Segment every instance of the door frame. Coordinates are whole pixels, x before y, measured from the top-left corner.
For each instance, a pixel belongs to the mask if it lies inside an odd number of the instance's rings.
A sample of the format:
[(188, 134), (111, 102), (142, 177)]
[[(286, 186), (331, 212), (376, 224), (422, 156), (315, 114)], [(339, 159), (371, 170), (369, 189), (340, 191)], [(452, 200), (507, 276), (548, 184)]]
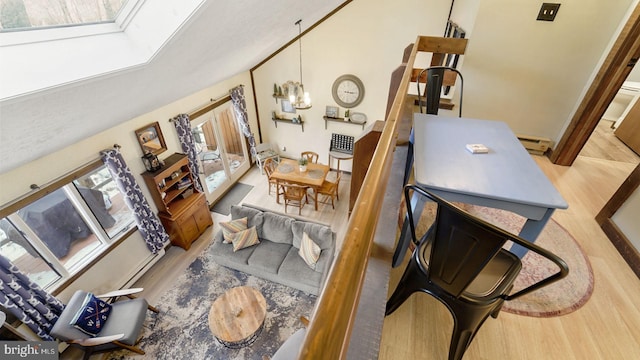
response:
[(595, 129), (601, 118), (640, 57), (640, 4), (636, 4), (635, 8), (626, 23), (589, 88), (561, 139), (549, 159), (555, 164), (569, 166), (573, 163)]
[(596, 216), (596, 221), (601, 227), (607, 236), (634, 272), (640, 279), (640, 252), (631, 242), (615, 223), (612, 218), (621, 206), (640, 186), (640, 163), (622, 184), (612, 197)]

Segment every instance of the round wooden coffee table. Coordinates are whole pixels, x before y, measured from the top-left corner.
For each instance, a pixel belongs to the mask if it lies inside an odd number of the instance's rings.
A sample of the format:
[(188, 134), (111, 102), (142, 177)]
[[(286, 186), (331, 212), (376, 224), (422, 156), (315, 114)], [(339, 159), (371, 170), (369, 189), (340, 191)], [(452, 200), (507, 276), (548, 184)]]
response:
[(240, 348), (249, 345), (255, 341), (262, 329), (266, 315), (266, 301), (262, 294), (257, 290), (251, 287), (245, 286), (230, 289), (216, 299), (212, 305), (209, 315), (209, 326), (214, 336), (225, 346), (232, 348)]

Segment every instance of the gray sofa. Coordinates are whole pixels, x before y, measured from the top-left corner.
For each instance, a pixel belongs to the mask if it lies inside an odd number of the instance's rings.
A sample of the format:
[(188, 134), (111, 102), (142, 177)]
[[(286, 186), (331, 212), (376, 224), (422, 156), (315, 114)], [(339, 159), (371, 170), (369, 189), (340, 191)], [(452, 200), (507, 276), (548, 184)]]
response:
[[(307, 292), (314, 295), (318, 295), (325, 281), (334, 258), (336, 235), (328, 225), (313, 222), (302, 218), (274, 212), (246, 204), (240, 206), (231, 206), (231, 220), (247, 217), (248, 221), (248, 227), (256, 226), (257, 233), (260, 240), (260, 244), (233, 252), (233, 245), (222, 243), (223, 237), (221, 230), (216, 233), (210, 250), (215, 261), (224, 266)], [(322, 250), (315, 269), (311, 269), (298, 254), (303, 235), (305, 231), (309, 236)]]

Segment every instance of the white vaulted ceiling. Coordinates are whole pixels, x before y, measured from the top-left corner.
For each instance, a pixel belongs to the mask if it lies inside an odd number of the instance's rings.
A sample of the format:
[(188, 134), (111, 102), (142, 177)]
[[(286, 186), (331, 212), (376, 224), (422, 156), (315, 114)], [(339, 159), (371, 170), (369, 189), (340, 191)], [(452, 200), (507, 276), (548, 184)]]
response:
[(281, 0), (275, 1), (253, 0), (212, 0), (156, 1), (146, 0), (124, 31), (75, 39), (71, 46), (68, 40), (29, 43), (25, 45), (9, 44), (0, 38), (0, 174), (155, 109), (248, 70), (299, 34), (294, 21), (303, 18), (303, 30), (337, 8), (345, 0)]

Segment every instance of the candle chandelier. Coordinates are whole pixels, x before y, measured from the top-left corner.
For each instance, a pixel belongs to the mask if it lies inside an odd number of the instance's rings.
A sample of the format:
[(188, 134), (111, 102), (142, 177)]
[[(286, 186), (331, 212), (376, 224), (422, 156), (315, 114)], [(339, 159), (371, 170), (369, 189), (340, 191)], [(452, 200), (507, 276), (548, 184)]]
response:
[(297, 109), (307, 109), (311, 107), (311, 101), (309, 93), (304, 91), (302, 66), (302, 50), (301, 37), (302, 39), (301, 30), (301, 19), (294, 24), (298, 26), (299, 31), (299, 35), (298, 39), (299, 43), (299, 64), (300, 82), (290, 82), (289, 86), (288, 91), (289, 100), (293, 106)]

